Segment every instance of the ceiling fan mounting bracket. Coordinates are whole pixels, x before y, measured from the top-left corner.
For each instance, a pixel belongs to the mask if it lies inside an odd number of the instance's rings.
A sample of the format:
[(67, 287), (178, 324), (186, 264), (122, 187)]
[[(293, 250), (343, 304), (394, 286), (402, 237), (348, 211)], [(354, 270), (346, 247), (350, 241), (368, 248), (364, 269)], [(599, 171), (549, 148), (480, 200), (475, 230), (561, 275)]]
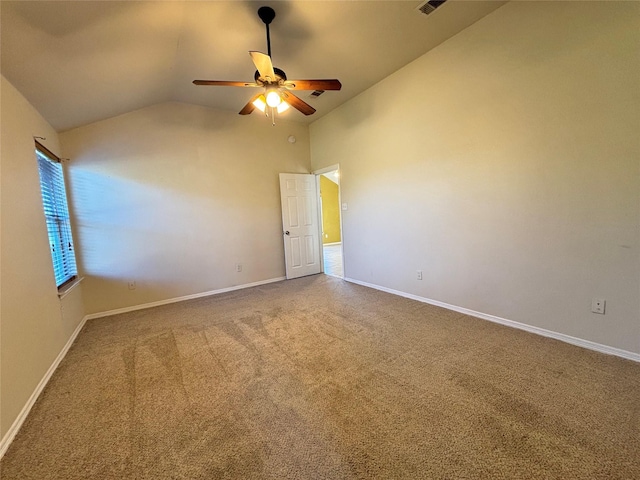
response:
[(263, 22), (267, 25), (268, 25), (272, 22), (276, 15), (274, 10), (271, 7), (265, 6), (258, 8), (258, 15)]

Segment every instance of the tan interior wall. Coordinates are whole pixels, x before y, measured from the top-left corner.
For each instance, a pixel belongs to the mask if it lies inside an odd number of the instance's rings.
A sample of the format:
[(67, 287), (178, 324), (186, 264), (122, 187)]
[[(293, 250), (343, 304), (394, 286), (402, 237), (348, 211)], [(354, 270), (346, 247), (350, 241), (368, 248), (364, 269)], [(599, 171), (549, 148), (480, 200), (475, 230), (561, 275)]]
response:
[(57, 133), (11, 84), (2, 76), (1, 81), (1, 104), (0, 123), (1, 201), (0, 360), (0, 437), (4, 437), (18, 417), (31, 396), (84, 317), (82, 283), (60, 301), (57, 294), (40, 189), (35, 149), (34, 136), (46, 137), (41, 142), (54, 153), (60, 154)]
[[(182, 103), (164, 103), (65, 132), (60, 135), (64, 156), (71, 158), (69, 171), (73, 215), (78, 226), (78, 241), (84, 246), (79, 261), (85, 276), (85, 302), (89, 313), (103, 312), (283, 277), (285, 273), (278, 173), (308, 173), (310, 169), (308, 126), (278, 120), (276, 127), (259, 115), (245, 116)], [(294, 134), (298, 141), (293, 144), (286, 140)], [(128, 289), (128, 282), (135, 282), (135, 289)], [(242, 272), (236, 272), (236, 264), (242, 264)]]
[[(346, 262), (346, 277), (640, 354), (640, 123), (640, 4), (636, 2), (510, 2), (349, 102), (310, 125), (313, 170), (340, 163), (342, 200), (350, 208), (343, 213), (343, 246)], [(590, 312), (593, 297), (607, 299), (605, 316)], [(416, 270), (423, 270), (423, 280), (417, 280)]]

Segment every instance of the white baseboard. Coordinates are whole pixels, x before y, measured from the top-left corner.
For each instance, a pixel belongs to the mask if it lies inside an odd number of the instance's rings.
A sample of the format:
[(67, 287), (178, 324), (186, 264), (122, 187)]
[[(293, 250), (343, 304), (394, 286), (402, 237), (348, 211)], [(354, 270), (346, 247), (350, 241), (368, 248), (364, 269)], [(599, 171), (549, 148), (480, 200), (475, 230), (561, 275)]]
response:
[(89, 320), (99, 318), (150, 308), (173, 303), (215, 295), (228, 292), (262, 285), (286, 280), (286, 277), (278, 277), (270, 279), (264, 280), (247, 284), (240, 285), (189, 295), (138, 305), (116, 309), (108, 311), (93, 313), (86, 316), (84, 320)]
[(400, 291), (346, 277), (343, 280), (353, 283), (425, 303), (440, 307), (478, 318), (558, 340), (567, 343), (603, 353), (616, 356), (637, 362), (640, 362), (640, 354), (578, 338), (511, 320), (491, 315), (419, 296)]
[(337, 275), (325, 272), (321, 272), (325, 275), (340, 279), (344, 279), (344, 277), (342, 276)]
[(86, 323), (87, 317), (84, 317), (74, 331), (39, 383), (15, 420), (5, 435), (0, 441), (0, 460), (3, 457), (16, 435), (22, 425), (26, 419), (31, 409), (51, 378), (53, 374), (69, 350), (78, 335)]

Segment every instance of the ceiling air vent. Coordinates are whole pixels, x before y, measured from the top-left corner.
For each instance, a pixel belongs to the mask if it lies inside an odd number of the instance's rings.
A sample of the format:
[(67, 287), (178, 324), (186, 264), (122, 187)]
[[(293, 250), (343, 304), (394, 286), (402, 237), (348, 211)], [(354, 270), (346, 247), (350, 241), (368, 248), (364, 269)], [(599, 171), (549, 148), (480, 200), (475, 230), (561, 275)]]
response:
[(417, 6), (417, 10), (426, 15), (433, 13), (437, 8), (448, 0), (429, 0)]
[(319, 97), (321, 95), (326, 91), (322, 90), (315, 90), (308, 96), (315, 98), (315, 97)]

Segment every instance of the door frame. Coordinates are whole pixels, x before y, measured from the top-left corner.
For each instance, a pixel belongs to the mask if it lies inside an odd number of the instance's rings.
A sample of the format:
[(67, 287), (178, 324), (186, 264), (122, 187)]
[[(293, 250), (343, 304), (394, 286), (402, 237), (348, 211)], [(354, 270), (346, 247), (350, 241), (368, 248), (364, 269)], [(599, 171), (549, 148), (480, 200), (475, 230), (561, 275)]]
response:
[[(345, 268), (344, 245), (342, 202), (341, 194), (342, 186), (342, 180), (340, 164), (336, 164), (318, 169), (312, 172), (316, 177), (317, 193), (318, 197), (319, 233), (318, 237), (320, 241), (319, 247), (321, 252), (323, 251), (322, 222), (322, 201), (320, 195), (320, 182), (319, 178), (321, 174), (338, 171), (340, 180), (338, 187), (338, 197), (340, 217), (340, 239), (341, 237), (340, 247), (342, 256), (343, 278), (345, 278)], [(324, 255), (321, 255), (321, 272), (325, 273), (324, 264)]]

